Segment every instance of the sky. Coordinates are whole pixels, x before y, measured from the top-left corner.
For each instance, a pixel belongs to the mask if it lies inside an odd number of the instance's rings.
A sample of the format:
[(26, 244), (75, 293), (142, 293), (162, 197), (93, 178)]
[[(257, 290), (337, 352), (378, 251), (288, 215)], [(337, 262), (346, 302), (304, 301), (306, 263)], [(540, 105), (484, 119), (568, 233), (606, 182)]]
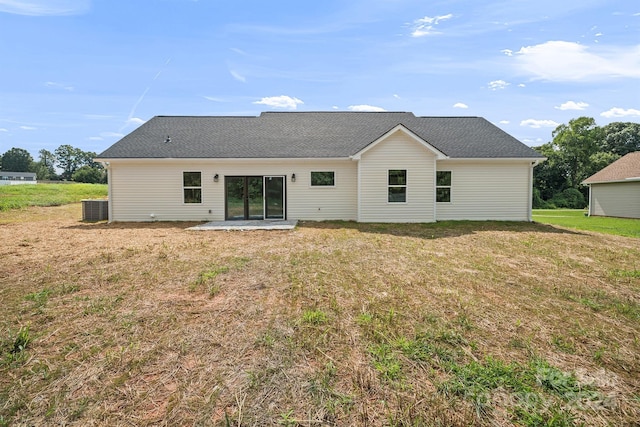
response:
[(616, 121), (640, 122), (640, 3), (636, 0), (458, 0), (438, 1), (414, 0), (98, 0), (0, 0), (0, 155), (13, 147), (27, 149), (37, 161), (39, 149), (53, 151), (63, 143), (98, 154), (155, 115), (258, 115), (264, 111), (408, 111), (420, 116), (482, 116), (528, 145), (535, 146), (551, 141), (554, 128), (580, 116), (593, 117), (600, 126)]

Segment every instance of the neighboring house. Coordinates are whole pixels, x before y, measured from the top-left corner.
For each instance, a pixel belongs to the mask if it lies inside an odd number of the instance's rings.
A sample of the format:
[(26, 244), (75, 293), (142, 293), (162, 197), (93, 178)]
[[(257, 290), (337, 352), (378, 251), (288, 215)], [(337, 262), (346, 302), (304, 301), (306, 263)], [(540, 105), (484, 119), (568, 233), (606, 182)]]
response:
[(629, 153), (582, 182), (582, 184), (589, 186), (589, 215), (631, 218), (640, 218), (640, 151)]
[(9, 185), (32, 184), (37, 184), (36, 173), (26, 172), (18, 172), (0, 171), (0, 185)]
[(532, 170), (544, 157), (484, 119), (476, 117), (417, 117), (407, 112), (266, 112), (257, 117), (190, 117), (156, 116), (100, 154), (96, 160), (103, 163), (108, 171), (110, 221), (276, 219), (323, 220), (352, 220), (362, 222), (431, 222), (439, 220), (531, 220)]

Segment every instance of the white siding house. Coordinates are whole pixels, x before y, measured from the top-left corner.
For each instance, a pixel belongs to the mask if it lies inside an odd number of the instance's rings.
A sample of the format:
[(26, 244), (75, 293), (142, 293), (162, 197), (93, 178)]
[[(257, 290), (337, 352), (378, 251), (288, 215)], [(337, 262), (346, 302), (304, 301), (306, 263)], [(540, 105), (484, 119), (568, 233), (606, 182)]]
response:
[(640, 218), (640, 152), (629, 153), (585, 180), (583, 184), (589, 186), (589, 216), (605, 216), (627, 218)]
[(365, 222), (433, 222), (437, 220), (462, 219), (527, 221), (531, 219), (532, 167), (544, 158), (482, 118), (433, 118), (417, 117), (410, 113), (328, 113), (264, 113), (258, 117), (155, 117), (99, 155), (97, 160), (106, 166), (109, 176), (109, 221), (213, 221), (247, 219), (347, 220)]

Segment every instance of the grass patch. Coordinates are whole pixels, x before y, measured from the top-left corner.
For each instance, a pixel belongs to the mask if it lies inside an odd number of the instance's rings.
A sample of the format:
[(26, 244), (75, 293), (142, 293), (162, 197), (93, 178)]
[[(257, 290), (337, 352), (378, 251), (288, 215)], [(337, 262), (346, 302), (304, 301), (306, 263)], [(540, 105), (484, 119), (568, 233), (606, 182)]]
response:
[(190, 233), (182, 223), (80, 223), (67, 209), (75, 206), (0, 212), (0, 221), (19, 215), (20, 219), (2, 223), (3, 244), (0, 251), (0, 302), (0, 420), (7, 425), (226, 425), (387, 425), (492, 426), (633, 425), (640, 416), (637, 380), (640, 364), (637, 272), (640, 247), (636, 238), (574, 232), (541, 224), (467, 221), (442, 224), (364, 224), (337, 222), (306, 223), (291, 231), (220, 232)]
[(556, 225), (573, 229), (589, 231), (623, 236), (640, 238), (640, 219), (611, 218), (609, 217), (585, 216), (585, 210), (557, 209), (553, 210), (547, 209), (533, 209), (532, 220), (543, 224)]
[(84, 199), (106, 198), (108, 190), (106, 184), (91, 184), (75, 183), (73, 184), (47, 184), (25, 185), (16, 185), (0, 186), (0, 211), (25, 208), (31, 206), (56, 206), (79, 202)]

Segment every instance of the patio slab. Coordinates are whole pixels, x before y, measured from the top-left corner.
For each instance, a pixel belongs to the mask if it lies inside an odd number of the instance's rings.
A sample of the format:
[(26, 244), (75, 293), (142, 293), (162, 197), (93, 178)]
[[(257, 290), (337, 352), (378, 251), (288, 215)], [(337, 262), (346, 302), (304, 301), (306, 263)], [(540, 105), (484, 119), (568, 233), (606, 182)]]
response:
[(205, 230), (232, 231), (266, 230), (291, 230), (295, 228), (297, 224), (297, 220), (243, 220), (239, 221), (220, 221), (210, 222), (192, 227), (187, 229), (201, 231)]

